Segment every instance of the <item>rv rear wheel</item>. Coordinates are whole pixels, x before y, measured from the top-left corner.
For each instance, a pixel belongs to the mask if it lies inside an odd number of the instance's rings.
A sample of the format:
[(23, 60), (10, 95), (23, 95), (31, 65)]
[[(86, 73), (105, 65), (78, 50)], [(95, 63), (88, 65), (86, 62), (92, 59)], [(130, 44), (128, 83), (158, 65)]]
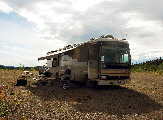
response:
[(90, 82), (88, 78), (88, 74), (86, 74), (84, 79), (84, 83), (86, 86), (90, 86)]
[(70, 69), (66, 69), (65, 73), (68, 75), (71, 75), (71, 70)]

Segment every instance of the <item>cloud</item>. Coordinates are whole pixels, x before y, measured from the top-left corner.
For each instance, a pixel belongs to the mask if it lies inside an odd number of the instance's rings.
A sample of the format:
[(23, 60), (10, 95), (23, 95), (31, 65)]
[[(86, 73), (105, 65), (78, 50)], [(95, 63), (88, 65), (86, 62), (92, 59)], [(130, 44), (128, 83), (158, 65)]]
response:
[(21, 52), (25, 53), (23, 52), (31, 53), (33, 52), (19, 47), (7, 46), (1, 46), (4, 48), (9, 50), (10, 48), (11, 52), (13, 50), (18, 51), (15, 53), (19, 53), (18, 52), (20, 53)]
[(0, 1), (0, 12), (10, 13), (13, 9), (10, 7), (5, 3)]
[(144, 61), (142, 60), (146, 61), (152, 59), (154, 59), (162, 57), (163, 53), (163, 49), (161, 48), (154, 48), (148, 49), (142, 46), (135, 45), (130, 48), (132, 48), (131, 52), (132, 58), (132, 62), (135, 63), (137, 61), (141, 61), (139, 60)]
[[(110, 34), (119, 39), (125, 38), (129, 41), (131, 48), (131, 52), (134, 60), (144, 59), (156, 56), (162, 55), (162, 37), (163, 37), (162, 33), (163, 29), (162, 25), (163, 16), (161, 12), (163, 11), (162, 5), (163, 1), (151, 1), (143, 0), (139, 1), (119, 0), (95, 0), (97, 1), (91, 0), (75, 0), (77, 1), (69, 0), (54, 0), (56, 1), (49, 0), (43, 1), (45, 0), (1, 0), (4, 2), (0, 2), (0, 11), (7, 13), (15, 13), (23, 18), (28, 21), (23, 23), (19, 23), (4, 20), (0, 20), (0, 23), (6, 24), (7, 27), (2, 29), (5, 29), (1, 34), (4, 40), (1, 41), (5, 42), (7, 40), (9, 41), (8, 45), (18, 48), (21, 48), (20, 45), (25, 46), (22, 48), (32, 51), (34, 51), (33, 56), (41, 57), (39, 55), (45, 56), (46, 52), (57, 49), (67, 44), (71, 44), (86, 41), (91, 38), (98, 37), (105, 34)], [(9, 37), (3, 36), (8, 32)], [(8, 26), (9, 30), (6, 29)]]

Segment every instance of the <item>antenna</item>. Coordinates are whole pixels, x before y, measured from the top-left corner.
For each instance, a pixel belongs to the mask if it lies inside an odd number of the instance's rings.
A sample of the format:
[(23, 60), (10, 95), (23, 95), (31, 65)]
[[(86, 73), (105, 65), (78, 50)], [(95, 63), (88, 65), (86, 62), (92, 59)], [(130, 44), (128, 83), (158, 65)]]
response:
[(126, 36), (127, 38), (127, 34), (125, 34), (125, 36), (124, 35), (120, 29), (121, 34), (124, 39), (127, 39), (125, 38)]
[(120, 31), (123, 38), (124, 38), (124, 36), (121, 30)]

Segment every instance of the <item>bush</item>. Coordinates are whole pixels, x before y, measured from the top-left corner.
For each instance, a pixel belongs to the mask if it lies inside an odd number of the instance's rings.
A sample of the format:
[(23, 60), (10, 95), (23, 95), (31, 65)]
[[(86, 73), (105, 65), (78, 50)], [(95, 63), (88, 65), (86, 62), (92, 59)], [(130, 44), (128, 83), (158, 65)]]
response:
[(160, 59), (152, 60), (137, 64), (132, 65), (131, 69), (132, 69), (133, 72), (151, 72), (161, 75), (163, 74), (163, 61), (160, 57)]

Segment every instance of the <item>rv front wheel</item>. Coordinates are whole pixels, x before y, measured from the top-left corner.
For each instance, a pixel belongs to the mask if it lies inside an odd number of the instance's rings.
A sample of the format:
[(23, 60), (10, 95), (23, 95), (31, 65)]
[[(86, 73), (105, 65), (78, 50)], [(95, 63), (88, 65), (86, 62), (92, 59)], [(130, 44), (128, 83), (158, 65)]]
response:
[(88, 78), (88, 75), (85, 75), (84, 82), (84, 83), (86, 86), (90, 86), (90, 82)]

